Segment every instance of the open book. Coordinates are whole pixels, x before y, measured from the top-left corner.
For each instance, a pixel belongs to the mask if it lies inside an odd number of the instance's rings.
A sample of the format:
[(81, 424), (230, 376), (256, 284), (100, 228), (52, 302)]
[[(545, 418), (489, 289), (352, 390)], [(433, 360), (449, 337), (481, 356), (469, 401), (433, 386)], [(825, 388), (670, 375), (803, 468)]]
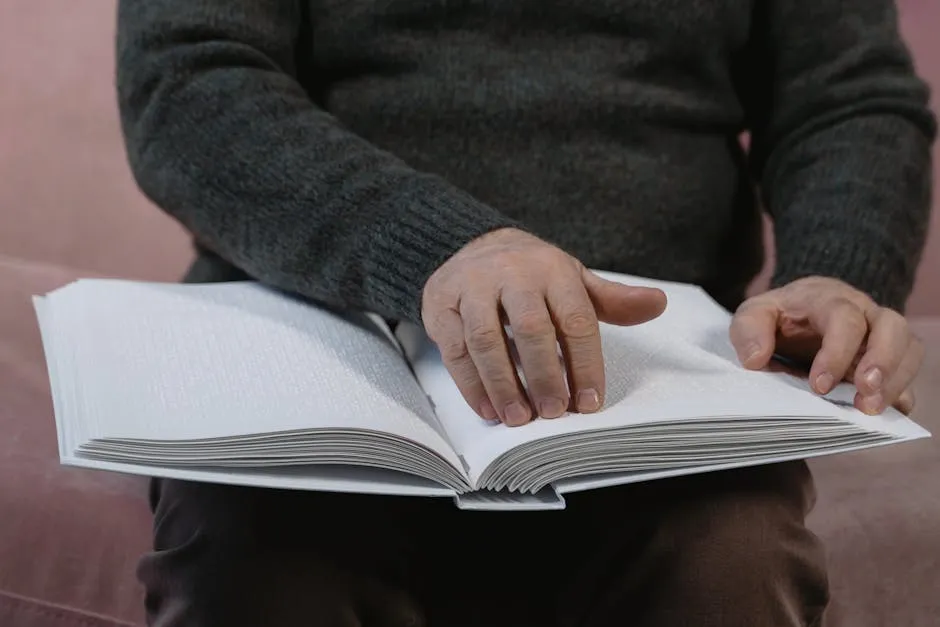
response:
[(415, 326), (401, 325), (393, 331), (374, 315), (338, 314), (250, 282), (198, 285), (162, 284), (112, 280), (80, 280), (35, 300), (51, 383), (61, 459), (64, 464), (121, 472), (268, 487), (424, 496), (450, 496), (466, 509), (563, 509), (565, 493), (664, 477), (817, 456), (926, 437), (928, 433), (895, 410), (873, 418), (851, 408), (854, 388), (844, 384), (826, 398), (817, 397), (801, 379), (786, 374), (747, 371), (739, 365), (728, 337), (730, 315), (697, 287), (602, 273), (607, 278), (663, 288), (670, 303), (660, 319), (629, 328), (602, 326), (608, 386), (605, 409), (593, 415), (572, 414), (513, 428), (483, 421), (464, 402), (433, 345)]

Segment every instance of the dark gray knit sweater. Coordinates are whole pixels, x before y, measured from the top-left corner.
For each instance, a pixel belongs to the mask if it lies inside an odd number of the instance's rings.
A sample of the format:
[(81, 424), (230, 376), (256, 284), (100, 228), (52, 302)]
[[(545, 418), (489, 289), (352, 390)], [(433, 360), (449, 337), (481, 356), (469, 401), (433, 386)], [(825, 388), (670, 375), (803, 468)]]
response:
[[(883, 302), (900, 309), (911, 288), (928, 221), (930, 145), (936, 131), (925, 87), (913, 73), (890, 0), (272, 0), (122, 0), (119, 11), (117, 85), (130, 163), (143, 192), (192, 231), (205, 253), (191, 275), (200, 280), (223, 279), (241, 272), (268, 284), (337, 306), (372, 310), (392, 318), (419, 321), (422, 284), (437, 266), (471, 239), (494, 228), (518, 224), (573, 253), (589, 267), (698, 283), (732, 307), (760, 266), (762, 248), (753, 182), (759, 183), (775, 223), (779, 251), (776, 284), (814, 273), (842, 278)], [(748, 129), (754, 138), (749, 158), (738, 146), (737, 136)]]

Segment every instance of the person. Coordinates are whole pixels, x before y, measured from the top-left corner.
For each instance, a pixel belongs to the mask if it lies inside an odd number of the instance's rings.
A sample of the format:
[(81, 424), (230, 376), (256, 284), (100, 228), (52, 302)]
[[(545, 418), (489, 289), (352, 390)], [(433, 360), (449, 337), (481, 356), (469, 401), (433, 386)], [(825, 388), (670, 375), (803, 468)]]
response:
[[(807, 365), (814, 390), (824, 394), (843, 378), (858, 385), (857, 407), (869, 413), (914, 405), (910, 387), (924, 351), (901, 316), (924, 243), (930, 203), (930, 149), (936, 133), (926, 88), (913, 69), (891, 0), (790, 0), (691, 2), (671, 0), (120, 0), (117, 20), (117, 91), (129, 162), (142, 191), (192, 233), (199, 253), (185, 280), (199, 282), (251, 279), (322, 303), (425, 325), (467, 402), (482, 416), (517, 427), (537, 418), (572, 420), (603, 407), (605, 384), (598, 323), (638, 324), (657, 316), (665, 306), (662, 292), (604, 281), (592, 269), (699, 284), (735, 315), (729, 332), (745, 368), (763, 369), (775, 353)], [(822, 624), (829, 596), (824, 550), (804, 521), (816, 497), (807, 464), (794, 462), (573, 494), (564, 512), (518, 513), (461, 512), (444, 500), (276, 491), (165, 480), (153, 481), (154, 547), (139, 566), (149, 624), (161, 627), (467, 625), (797, 626)], [(762, 264), (761, 206), (773, 217), (778, 252), (771, 290), (748, 299), (745, 291)], [(527, 386), (513, 372), (503, 332), (504, 321), (513, 329)]]

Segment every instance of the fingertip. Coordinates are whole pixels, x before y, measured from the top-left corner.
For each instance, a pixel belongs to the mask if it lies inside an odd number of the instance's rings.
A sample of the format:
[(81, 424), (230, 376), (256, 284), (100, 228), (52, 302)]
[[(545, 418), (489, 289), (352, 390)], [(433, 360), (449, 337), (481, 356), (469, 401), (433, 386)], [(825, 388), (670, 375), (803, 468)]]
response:
[(860, 393), (856, 393), (854, 400), (854, 406), (865, 414), (873, 416), (881, 414), (884, 410), (885, 406), (883, 397), (879, 394), (871, 396), (865, 396)]
[(632, 289), (638, 292), (636, 298), (646, 303), (647, 311), (650, 315), (651, 319), (657, 317), (663, 313), (668, 305), (668, 298), (664, 291), (658, 288), (642, 287), (635, 287)]
[(645, 323), (658, 317), (666, 310), (666, 295), (658, 289), (626, 285), (598, 278), (604, 285), (599, 290), (599, 286), (589, 288), (588, 293), (598, 318), (602, 322), (618, 325), (632, 325)]
[(518, 401), (512, 401), (504, 408), (503, 417), (503, 422), (508, 426), (514, 427), (526, 424), (532, 420), (532, 414), (528, 405)]
[(817, 374), (811, 374), (810, 377), (811, 385), (813, 389), (817, 394), (824, 395), (831, 392), (835, 385), (835, 379), (829, 372), (822, 372)]
[(485, 421), (494, 421), (499, 419), (499, 416), (493, 405), (487, 397), (479, 405), (478, 413)]
[(906, 415), (910, 415), (915, 407), (915, 396), (912, 390), (908, 387), (900, 396), (894, 406), (901, 412)]
[(602, 405), (600, 394), (593, 388), (579, 390), (576, 403), (576, 408), (579, 413), (593, 413), (599, 411)]
[(731, 341), (743, 366), (749, 369), (762, 369), (768, 365), (773, 355), (775, 348), (775, 335), (777, 320), (775, 309), (756, 303), (743, 305), (735, 314), (732, 319), (729, 331)]
[(630, 285), (616, 284), (626, 289), (627, 293), (634, 298), (648, 300), (652, 303), (658, 303), (665, 307), (667, 300), (667, 295), (663, 290), (654, 287)]
[(760, 370), (767, 366), (772, 355), (772, 347), (768, 347), (756, 340), (750, 340), (742, 343), (741, 348), (737, 350), (739, 359), (743, 367), (752, 370)]
[(650, 295), (644, 295), (643, 299), (634, 299), (628, 306), (632, 312), (631, 321), (635, 323), (641, 323), (650, 321), (655, 319), (662, 315), (666, 308), (666, 302), (665, 298), (650, 297)]

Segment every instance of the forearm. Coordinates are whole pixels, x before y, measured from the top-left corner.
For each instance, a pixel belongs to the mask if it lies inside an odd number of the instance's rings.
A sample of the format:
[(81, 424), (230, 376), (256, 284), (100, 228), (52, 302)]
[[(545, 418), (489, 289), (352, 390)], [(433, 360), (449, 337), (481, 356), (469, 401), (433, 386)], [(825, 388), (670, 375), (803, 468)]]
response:
[(902, 310), (911, 290), (925, 242), (929, 218), (931, 191), (930, 143), (925, 132), (900, 115), (884, 114), (849, 118), (802, 141), (786, 154), (786, 163), (777, 164), (775, 170), (778, 179), (768, 185), (768, 206), (778, 208), (773, 211), (778, 252), (773, 284), (778, 287), (802, 276), (819, 275), (838, 278), (869, 294), (880, 304)]
[(863, 0), (848, 8), (834, 0), (802, 0), (798, 3), (778, 1), (759, 16), (768, 43), (762, 57), (766, 68), (775, 68), (772, 77), (750, 92), (755, 122), (755, 162), (766, 205), (774, 218), (778, 252), (775, 286), (809, 274), (837, 277), (868, 293), (880, 303), (903, 310), (924, 245), (930, 209), (931, 185), (931, 146), (937, 127), (927, 104), (928, 90), (914, 72), (908, 52), (898, 34), (894, 4), (889, 0)]
[(299, 21), (297, 3), (238, 0), (122, 0), (119, 11), (117, 79), (121, 117), (130, 164), (140, 187), (155, 203), (183, 223), (201, 243), (258, 280), (335, 306), (370, 310), (390, 318), (420, 321), (421, 288), (435, 268), (472, 238), (513, 222), (434, 176), (419, 173), (343, 128), (338, 121), (313, 103), (293, 76), (293, 46)]

